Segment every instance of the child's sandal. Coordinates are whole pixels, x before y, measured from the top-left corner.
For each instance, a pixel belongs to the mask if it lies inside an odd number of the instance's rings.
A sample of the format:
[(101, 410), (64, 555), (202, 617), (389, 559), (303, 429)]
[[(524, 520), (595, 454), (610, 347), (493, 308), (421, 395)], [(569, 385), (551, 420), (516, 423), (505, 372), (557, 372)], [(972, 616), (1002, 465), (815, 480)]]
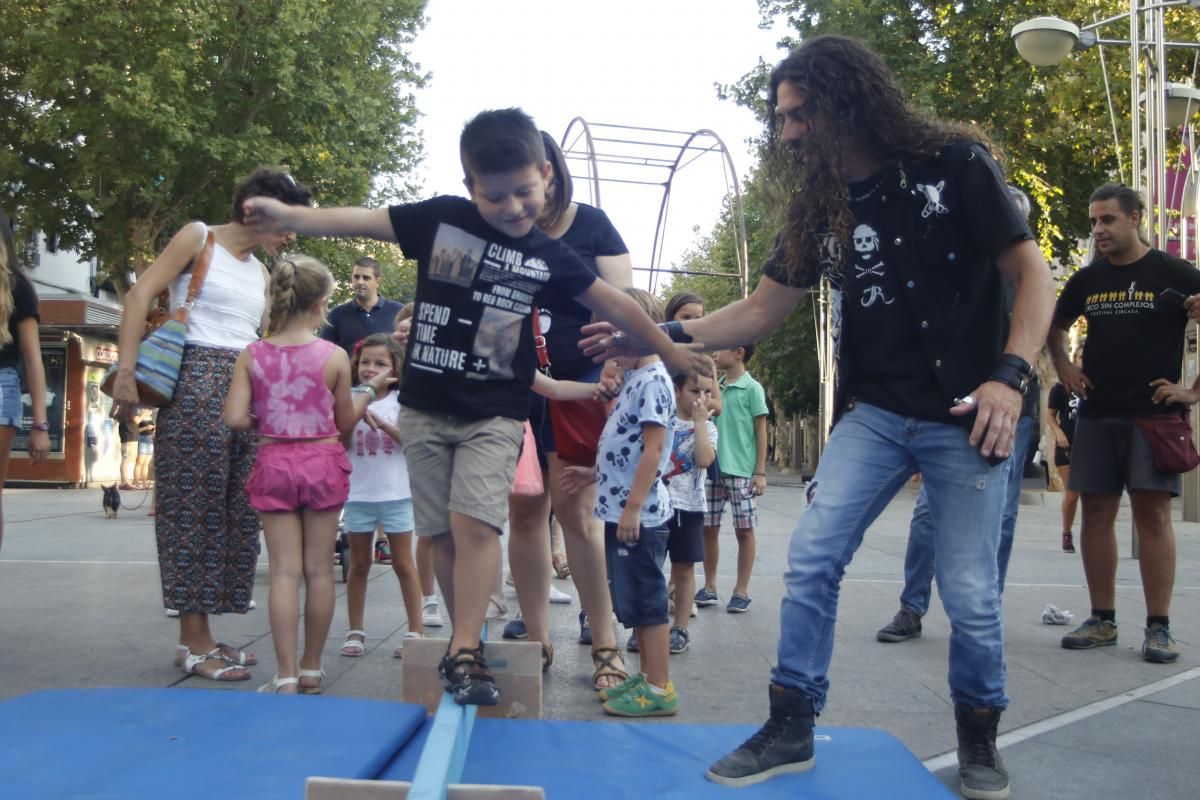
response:
[[(604, 677), (617, 678), (619, 683), (627, 680), (629, 676), (624, 667), (623, 659), (619, 650), (613, 647), (600, 647), (592, 649), (591, 654), (595, 669), (592, 677), (594, 690), (600, 691), (608, 687), (598, 685), (599, 680)], [(617, 663), (618, 661), (622, 666), (618, 668)]]
[[(321, 681), (326, 675), (324, 669), (299, 669), (298, 679), (311, 678), (316, 678)], [(300, 694), (322, 694), (322, 687), (320, 683), (315, 686), (307, 686), (298, 683)]]
[(269, 682), (257, 688), (257, 692), (262, 693), (278, 693), (281, 688), (292, 685), (299, 687), (299, 681), (297, 677), (285, 677), (281, 678), (277, 675)]
[[(341, 647), (340, 654), (349, 657), (360, 657), (364, 655), (365, 651), (365, 642), (366, 636), (364, 631), (360, 630), (350, 630), (345, 641)], [(362, 637), (360, 639), (351, 638), (356, 636)]]
[(542, 669), (543, 673), (547, 672), (552, 664), (554, 659), (554, 650), (553, 645), (548, 642), (543, 642), (541, 646), (542, 650)]

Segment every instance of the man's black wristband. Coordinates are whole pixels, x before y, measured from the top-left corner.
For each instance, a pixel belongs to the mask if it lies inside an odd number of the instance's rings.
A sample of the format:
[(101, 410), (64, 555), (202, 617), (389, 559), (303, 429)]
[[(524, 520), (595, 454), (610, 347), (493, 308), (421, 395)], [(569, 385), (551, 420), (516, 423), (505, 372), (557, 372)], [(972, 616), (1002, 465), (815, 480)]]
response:
[(672, 341), (676, 343), (687, 344), (693, 342), (693, 337), (684, 331), (682, 323), (677, 321), (670, 321), (672, 322), (659, 323), (658, 327), (664, 331)]
[(1024, 395), (1034, 375), (1034, 371), (1031, 365), (1022, 358), (1014, 354), (1005, 353), (1001, 355), (989, 376), (989, 380), (1002, 383)]

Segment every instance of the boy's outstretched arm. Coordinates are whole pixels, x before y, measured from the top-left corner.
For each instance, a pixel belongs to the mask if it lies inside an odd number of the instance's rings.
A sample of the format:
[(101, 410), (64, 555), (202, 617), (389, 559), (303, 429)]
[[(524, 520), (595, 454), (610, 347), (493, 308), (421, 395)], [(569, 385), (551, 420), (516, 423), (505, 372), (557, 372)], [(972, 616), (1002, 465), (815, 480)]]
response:
[(602, 280), (596, 280), (582, 293), (574, 299), (590, 309), (603, 319), (612, 323), (627, 335), (644, 344), (647, 351), (657, 354), (672, 375), (694, 374), (696, 367), (692, 362), (694, 348), (674, 344), (670, 339), (645, 313), (634, 300)]
[(283, 203), (273, 198), (259, 196), (248, 198), (243, 205), (245, 224), (272, 233), (289, 231), (308, 236), (342, 238), (362, 236), (393, 243), (397, 241), (387, 208), (369, 209), (358, 207), (318, 208)]

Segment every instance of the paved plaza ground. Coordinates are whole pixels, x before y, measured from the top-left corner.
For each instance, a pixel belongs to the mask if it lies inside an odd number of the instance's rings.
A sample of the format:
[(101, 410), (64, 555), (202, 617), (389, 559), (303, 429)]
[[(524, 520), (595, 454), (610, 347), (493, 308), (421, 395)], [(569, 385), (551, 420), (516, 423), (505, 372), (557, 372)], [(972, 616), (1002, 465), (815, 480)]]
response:
[[(1140, 660), (1144, 608), (1137, 562), (1130, 557), (1128, 504), (1117, 518), (1122, 557), (1118, 575), (1119, 646), (1096, 651), (1064, 651), (1058, 643), (1066, 628), (1042, 625), (1041, 610), (1048, 602), (1086, 617), (1088, 606), (1079, 556), (1060, 552), (1058, 495), (1027, 492), (1022, 506), (1004, 601), (1010, 707), (1001, 721), (1002, 752), (1012, 774), (1013, 798), (1196, 797), (1200, 776), (1200, 524), (1175, 522), (1180, 558), (1171, 626), (1184, 654), (1175, 665), (1151, 665)], [(100, 490), (10, 489), (4, 492), (5, 533), (0, 565), (0, 700), (47, 688), (130, 686), (196, 688), (212, 691), (251, 691), (275, 672), (266, 606), (266, 549), (258, 573), (257, 611), (213, 620), (216, 636), (257, 653), (254, 681), (222, 685), (184, 675), (171, 665), (178, 623), (163, 616), (152, 520), (143, 508), (123, 510), (117, 521), (103, 518)], [(843, 585), (830, 697), (818, 725), (878, 727), (896, 736), (955, 789), (953, 712), (945, 677), (949, 624), (936, 601), (919, 640), (887, 645), (875, 642), (875, 633), (897, 610), (908, 522), (917, 491), (905, 488), (869, 531)], [(720, 606), (701, 610), (692, 627), (692, 648), (670, 661), (683, 706), (678, 722), (751, 723), (766, 719), (768, 672), (774, 660), (786, 543), (804, 500), (797, 480), (776, 474), (762, 504), (751, 612), (732, 616)], [(367, 656), (353, 660), (337, 654), (347, 628), (342, 585), (338, 583), (338, 610), (326, 649), (326, 692), (337, 696), (399, 699), (403, 664), (391, 656), (407, 626), (399, 589), (389, 567), (374, 567), (368, 595)], [(591, 669), (588, 648), (576, 644), (578, 604), (551, 607), (557, 658), (544, 684), (544, 717), (605, 720), (588, 684)], [(718, 590), (725, 600), (731, 586), (736, 543), (725, 530)], [(125, 492), (126, 506), (137, 505), (143, 493)], [(570, 581), (555, 581), (559, 588), (574, 594)]]

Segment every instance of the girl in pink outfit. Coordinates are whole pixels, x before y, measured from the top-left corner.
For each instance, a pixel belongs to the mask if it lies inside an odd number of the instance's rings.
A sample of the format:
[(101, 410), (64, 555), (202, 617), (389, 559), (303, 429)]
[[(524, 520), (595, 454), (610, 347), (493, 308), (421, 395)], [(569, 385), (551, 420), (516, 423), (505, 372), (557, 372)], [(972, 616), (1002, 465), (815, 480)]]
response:
[[(321, 692), (321, 652), (335, 612), (332, 553), (339, 513), (347, 498), (350, 467), (340, 438), (352, 430), (377, 392), (391, 384), (391, 370), (383, 371), (352, 393), (349, 358), (338, 346), (316, 337), (334, 282), (325, 264), (309, 257), (298, 256), (279, 263), (271, 278), (269, 336), (248, 346), (237, 359), (224, 410), (225, 425), (238, 432), (257, 428), (259, 443), (258, 456), (245, 487), (249, 500), (260, 516), (270, 559), (269, 613), (278, 666), (276, 677), (259, 691), (314, 694)], [(299, 592), (301, 575), (305, 583), (305, 649), (298, 661)]]

